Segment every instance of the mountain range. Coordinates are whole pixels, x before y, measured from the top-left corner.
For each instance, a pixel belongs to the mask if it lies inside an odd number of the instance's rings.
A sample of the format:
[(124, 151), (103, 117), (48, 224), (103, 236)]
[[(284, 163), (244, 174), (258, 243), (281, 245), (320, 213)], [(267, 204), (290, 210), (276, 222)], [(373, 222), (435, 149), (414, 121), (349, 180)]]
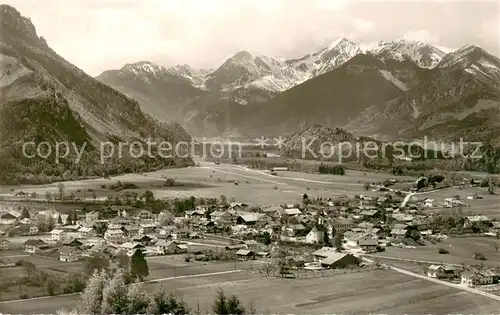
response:
[(264, 56), (254, 56), (246, 51), (238, 52), (216, 69), (195, 70), (186, 65), (168, 69), (154, 64), (141, 62), (125, 65), (122, 69), (105, 71), (96, 79), (137, 100), (145, 112), (161, 115), (168, 112), (194, 136), (236, 136), (287, 135), (316, 124), (341, 127), (360, 135), (373, 136), (386, 139), (409, 139), (427, 134), (438, 139), (455, 139), (462, 135), (498, 141), (499, 93), (500, 60), (479, 47), (468, 45), (450, 53), (446, 53), (427, 43), (402, 39), (381, 42), (374, 48), (364, 51), (354, 42), (342, 37), (315, 52), (296, 59), (285, 60)]
[[(2, 35), (0, 39), (0, 86), (1, 90), (0, 107), (0, 153), (1, 181), (13, 183), (21, 181), (41, 182), (88, 176), (102, 175), (102, 172), (117, 173), (149, 168), (148, 166), (193, 164), (189, 159), (158, 160), (153, 162), (140, 159), (131, 159), (116, 157), (104, 163), (99, 163), (99, 143), (105, 141), (144, 141), (148, 139), (176, 142), (189, 140), (191, 136), (177, 123), (161, 123), (143, 113), (137, 101), (131, 99), (83, 72), (52, 50), (43, 37), (38, 36), (35, 28), (29, 19), (24, 17), (13, 7), (6, 5), (0, 5), (0, 19)], [(86, 147), (81, 163), (74, 163), (74, 153), (56, 164), (53, 150), (47, 158), (39, 157), (29, 158), (22, 152), (23, 144), (33, 140), (36, 144), (47, 141), (54, 151), (56, 142), (74, 143), (80, 149), (85, 143)]]

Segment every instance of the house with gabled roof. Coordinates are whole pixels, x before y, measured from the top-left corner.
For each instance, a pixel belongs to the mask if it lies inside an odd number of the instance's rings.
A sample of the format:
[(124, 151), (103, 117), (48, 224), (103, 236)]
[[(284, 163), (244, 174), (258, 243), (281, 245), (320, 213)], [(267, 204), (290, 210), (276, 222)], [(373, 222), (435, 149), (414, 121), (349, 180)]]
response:
[(259, 213), (242, 213), (237, 217), (236, 222), (237, 224), (250, 225), (255, 225), (260, 218), (263, 214)]
[(4, 238), (0, 238), (0, 250), (5, 250), (9, 249), (10, 244), (10, 240), (9, 242), (8, 240)]
[(47, 244), (43, 241), (40, 239), (29, 239), (23, 243), (24, 250), (29, 253), (35, 253), (40, 251), (44, 249), (44, 248), (48, 248), (48, 244)]
[(95, 236), (96, 234), (93, 228), (91, 227), (80, 227), (78, 230), (78, 238), (81, 239), (87, 239), (87, 238)]
[(236, 252), (236, 256), (237, 256), (239, 260), (251, 260), (255, 259), (255, 253), (251, 250), (245, 249), (241, 249)]
[(69, 262), (78, 261), (81, 257), (82, 259), (82, 254), (81, 250), (75, 247), (65, 246), (59, 250), (59, 259), (60, 261)]
[(56, 242), (61, 241), (65, 238), (66, 234), (62, 229), (55, 229), (50, 232), (51, 238), (52, 241)]
[(457, 275), (457, 271), (455, 267), (450, 265), (432, 265), (427, 268), (427, 272), (426, 273), (428, 277), (439, 279), (449, 278), (453, 279)]
[(324, 232), (317, 229), (315, 225), (309, 232), (306, 236), (306, 242), (312, 244), (319, 243), (323, 243), (324, 239)]

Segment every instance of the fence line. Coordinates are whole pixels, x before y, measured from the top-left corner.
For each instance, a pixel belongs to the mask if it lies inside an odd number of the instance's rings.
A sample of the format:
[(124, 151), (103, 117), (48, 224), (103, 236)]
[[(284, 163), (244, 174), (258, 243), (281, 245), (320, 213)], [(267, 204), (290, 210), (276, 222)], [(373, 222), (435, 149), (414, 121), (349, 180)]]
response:
[(370, 268), (338, 269), (311, 270), (302, 269), (290, 271), (287, 273), (282, 274), (275, 270), (267, 271), (260, 268), (249, 268), (245, 270), (250, 274), (263, 277), (274, 278), (281, 278), (304, 279), (323, 278), (328, 277), (332, 277), (345, 274), (352, 273), (357, 273), (371, 271), (375, 268)]

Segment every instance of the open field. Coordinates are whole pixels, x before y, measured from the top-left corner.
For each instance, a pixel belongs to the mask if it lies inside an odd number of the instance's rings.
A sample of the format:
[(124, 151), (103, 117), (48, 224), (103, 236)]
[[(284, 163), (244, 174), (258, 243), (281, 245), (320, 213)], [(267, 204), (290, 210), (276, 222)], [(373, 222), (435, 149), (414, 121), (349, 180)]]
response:
[[(120, 181), (135, 184), (141, 188), (132, 190), (138, 192), (148, 189), (154, 192), (156, 197), (179, 198), (192, 196), (199, 197), (217, 197), (221, 195), (252, 205), (261, 205), (291, 203), (299, 202), (304, 193), (314, 197), (329, 197), (364, 193), (363, 182), (377, 182), (393, 177), (388, 173), (376, 173), (347, 170), (345, 176), (303, 173), (297, 172), (279, 172), (277, 176), (272, 176), (266, 171), (247, 169), (236, 165), (224, 164), (218, 165), (202, 162), (200, 167), (195, 167), (176, 169), (167, 169), (145, 174), (130, 174), (117, 176), (110, 179), (98, 179), (64, 182), (66, 193), (72, 192), (79, 197), (91, 201), (89, 189), (95, 190), (98, 197), (117, 194), (116, 191), (102, 190), (101, 185), (110, 185)], [(15, 192), (22, 191), (29, 193), (36, 192), (41, 200), (47, 191), (57, 195), (57, 183), (43, 185), (28, 185), (16, 187)], [(171, 187), (158, 187), (165, 178), (171, 178), (183, 185)], [(0, 186), (0, 193), (5, 200), (12, 199), (11, 187)], [(233, 184), (238, 181), (238, 185)]]
[[(485, 215), (491, 218), (500, 218), (500, 194), (492, 195), (488, 194), (487, 188), (475, 187), (468, 187), (463, 189), (453, 188), (447, 188), (424, 194), (426, 198), (434, 199), (439, 205), (443, 204), (445, 198), (453, 197), (459, 195), (461, 200), (471, 207), (463, 207), (462, 212), (466, 215)], [(426, 209), (425, 212), (432, 213), (442, 213), (446, 214), (457, 209), (443, 208), (439, 207), (439, 208)], [(475, 194), (476, 193), (484, 198), (483, 199), (467, 200), (467, 196)]]
[[(159, 283), (145, 283), (145, 289), (152, 291), (161, 285), (164, 289), (178, 292), (195, 311), (198, 304), (201, 313), (210, 313), (214, 296), (217, 289), (222, 288), (228, 293), (238, 295), (245, 305), (254, 304), (258, 313), (282, 313), (323, 314), (327, 313), (360, 314), (380, 313), (387, 314), (412, 314), (493, 313), (500, 309), (500, 303), (480, 296), (450, 288), (437, 284), (384, 270), (366, 272), (350, 273), (329, 278), (297, 280), (269, 279), (252, 276), (244, 272), (202, 276), (198, 277), (166, 280)], [(0, 311), (7, 313), (54, 313), (57, 309), (74, 307), (79, 298), (78, 294), (40, 299), (33, 301), (15, 301), (0, 303)]]
[[(394, 247), (387, 247), (385, 251), (374, 255), (409, 259), (439, 262), (455, 264), (461, 264), (472, 265), (482, 263), (487, 266), (494, 267), (500, 266), (500, 247), (498, 253), (495, 249), (494, 244), (500, 245), (500, 240), (493, 237), (457, 237), (442, 241), (436, 244), (429, 243), (425, 246), (421, 246), (414, 249), (405, 249)], [(479, 252), (485, 255), (487, 259), (486, 261), (475, 260), (472, 257), (475, 252)], [(438, 254), (438, 248), (444, 248), (449, 250), (450, 254)]]

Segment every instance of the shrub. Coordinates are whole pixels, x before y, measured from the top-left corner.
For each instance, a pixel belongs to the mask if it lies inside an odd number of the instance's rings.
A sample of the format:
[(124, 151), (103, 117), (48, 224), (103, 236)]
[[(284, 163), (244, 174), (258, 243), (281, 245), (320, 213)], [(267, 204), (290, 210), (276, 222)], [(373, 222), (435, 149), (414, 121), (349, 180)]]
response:
[(475, 252), (473, 256), (474, 259), (479, 260), (487, 260), (484, 254), (477, 252)]
[(449, 251), (448, 250), (443, 248), (439, 248), (438, 251), (439, 254), (449, 254)]

